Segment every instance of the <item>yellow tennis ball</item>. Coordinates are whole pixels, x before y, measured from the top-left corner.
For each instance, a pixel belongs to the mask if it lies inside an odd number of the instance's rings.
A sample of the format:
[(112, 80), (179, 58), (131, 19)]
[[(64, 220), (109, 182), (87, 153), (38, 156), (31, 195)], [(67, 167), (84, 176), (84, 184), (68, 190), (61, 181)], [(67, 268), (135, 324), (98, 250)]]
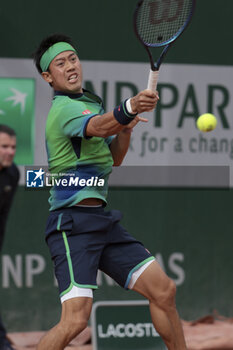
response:
[(197, 119), (196, 124), (198, 129), (203, 132), (207, 132), (211, 131), (215, 129), (217, 124), (217, 120), (215, 116), (213, 114), (209, 113), (204, 113), (206, 114), (203, 114)]

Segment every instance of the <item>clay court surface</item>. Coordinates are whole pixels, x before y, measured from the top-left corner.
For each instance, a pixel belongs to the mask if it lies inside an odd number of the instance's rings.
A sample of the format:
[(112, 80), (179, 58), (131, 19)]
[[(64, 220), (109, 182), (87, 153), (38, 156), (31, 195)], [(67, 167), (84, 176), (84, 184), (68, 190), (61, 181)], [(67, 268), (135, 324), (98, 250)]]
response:
[[(182, 321), (186, 342), (187, 342), (188, 350), (216, 350), (233, 349), (233, 318), (226, 318), (219, 316), (215, 316), (209, 315), (198, 320), (189, 322), (185, 321)], [(26, 333), (9, 333), (9, 337), (14, 345), (16, 350), (35, 350), (39, 340), (44, 334), (44, 332), (28, 332)], [(88, 327), (76, 338), (72, 342), (65, 350), (92, 350), (91, 337), (91, 329)]]

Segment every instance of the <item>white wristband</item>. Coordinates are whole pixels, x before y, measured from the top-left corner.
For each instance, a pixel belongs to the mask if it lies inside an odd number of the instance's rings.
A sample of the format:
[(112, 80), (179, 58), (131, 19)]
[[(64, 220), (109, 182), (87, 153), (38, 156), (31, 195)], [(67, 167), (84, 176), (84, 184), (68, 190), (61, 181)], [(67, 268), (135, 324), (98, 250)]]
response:
[(132, 110), (131, 104), (130, 100), (132, 99), (128, 99), (126, 102), (126, 108), (128, 113), (133, 115), (134, 114)]

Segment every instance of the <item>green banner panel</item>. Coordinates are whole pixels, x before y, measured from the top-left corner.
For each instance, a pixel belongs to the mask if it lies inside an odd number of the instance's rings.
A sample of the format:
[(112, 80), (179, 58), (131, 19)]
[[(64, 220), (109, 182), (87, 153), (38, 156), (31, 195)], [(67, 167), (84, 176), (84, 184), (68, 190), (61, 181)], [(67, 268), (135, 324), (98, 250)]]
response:
[(34, 158), (34, 129), (35, 107), (35, 80), (30, 78), (0, 78), (0, 123), (5, 124), (11, 127), (16, 131), (17, 137), (17, 150), (15, 160), (18, 165), (33, 164)]
[(93, 349), (96, 350), (118, 350), (119, 348), (122, 350), (165, 350), (167, 349), (163, 341), (155, 329), (151, 321), (148, 302), (142, 301), (111, 301), (107, 302), (98, 302), (93, 305), (91, 320)]

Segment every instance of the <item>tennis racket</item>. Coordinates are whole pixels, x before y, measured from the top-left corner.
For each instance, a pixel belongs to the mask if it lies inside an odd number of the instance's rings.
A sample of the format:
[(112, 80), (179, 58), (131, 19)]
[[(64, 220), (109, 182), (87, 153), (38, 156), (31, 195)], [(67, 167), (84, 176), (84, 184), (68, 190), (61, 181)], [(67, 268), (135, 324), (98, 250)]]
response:
[[(148, 54), (151, 66), (147, 88), (151, 90), (156, 90), (160, 66), (173, 42), (180, 36), (188, 25), (194, 12), (195, 0), (140, 0), (137, 5), (134, 15), (134, 28), (136, 35), (146, 50)], [(158, 61), (154, 62), (150, 49), (153, 48), (162, 48)]]

